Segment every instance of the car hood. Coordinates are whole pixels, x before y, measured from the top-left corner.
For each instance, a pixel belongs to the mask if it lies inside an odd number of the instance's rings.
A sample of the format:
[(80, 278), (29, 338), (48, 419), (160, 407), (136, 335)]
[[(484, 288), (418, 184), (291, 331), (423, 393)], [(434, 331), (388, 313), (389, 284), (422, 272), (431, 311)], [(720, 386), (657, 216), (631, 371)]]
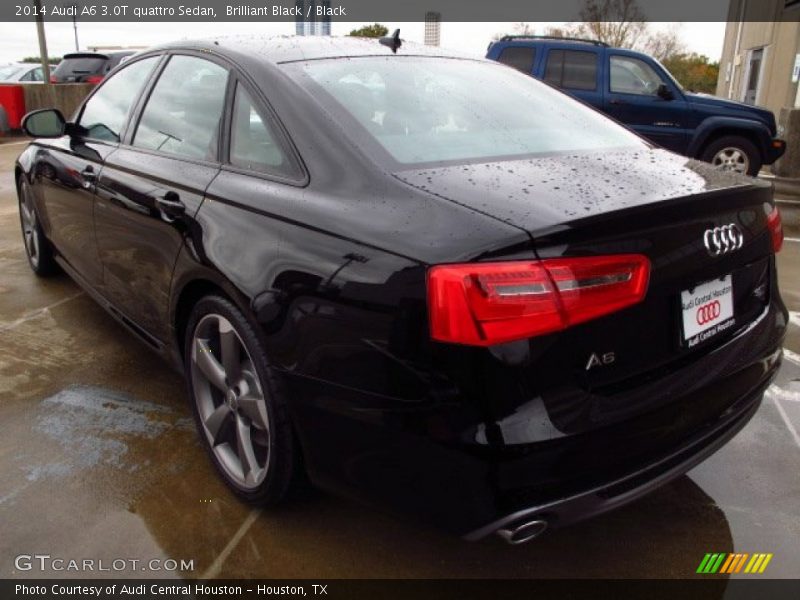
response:
[(775, 118), (773, 113), (769, 109), (751, 105), (741, 102), (727, 99), (723, 99), (715, 96), (699, 93), (686, 93), (687, 98), (691, 103), (701, 107), (721, 109), (729, 111), (734, 111), (741, 116), (745, 116), (751, 118), (757, 118), (769, 126), (775, 124)]
[(648, 205), (661, 201), (746, 186), (770, 186), (764, 182), (740, 175), (717, 170), (706, 163), (682, 157), (661, 149), (643, 149), (599, 153), (577, 154), (400, 171), (394, 174), (397, 178), (415, 187), (523, 229), (535, 236), (575, 220)]

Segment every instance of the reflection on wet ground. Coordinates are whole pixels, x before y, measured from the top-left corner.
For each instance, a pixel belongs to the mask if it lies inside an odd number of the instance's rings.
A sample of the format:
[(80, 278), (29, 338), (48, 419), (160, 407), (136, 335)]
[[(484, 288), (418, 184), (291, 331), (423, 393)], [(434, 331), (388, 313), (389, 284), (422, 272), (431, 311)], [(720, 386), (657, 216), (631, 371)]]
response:
[[(66, 558), (162, 560), (193, 561), (193, 570), (155, 573), (166, 577), (445, 577), (688, 577), (707, 552), (774, 552), (768, 573), (775, 578), (800, 574), (800, 436), (800, 312), (794, 312), (785, 365), (756, 417), (732, 442), (692, 472), (631, 505), (588, 522), (552, 532), (525, 546), (510, 547), (493, 537), (473, 544), (321, 492), (309, 492), (290, 506), (270, 511), (255, 510), (237, 501), (219, 481), (197, 441), (182, 380), (110, 318), (66, 277), (43, 282), (31, 276), (24, 258), (10, 179), (11, 159), (21, 148), (0, 147), (0, 382), (0, 463), (3, 475), (0, 481), (0, 577), (31, 576), (14, 570), (15, 555), (38, 552)], [(782, 289), (793, 311), (800, 311), (800, 243), (788, 242), (780, 257)], [(153, 575), (128, 567), (117, 575)]]

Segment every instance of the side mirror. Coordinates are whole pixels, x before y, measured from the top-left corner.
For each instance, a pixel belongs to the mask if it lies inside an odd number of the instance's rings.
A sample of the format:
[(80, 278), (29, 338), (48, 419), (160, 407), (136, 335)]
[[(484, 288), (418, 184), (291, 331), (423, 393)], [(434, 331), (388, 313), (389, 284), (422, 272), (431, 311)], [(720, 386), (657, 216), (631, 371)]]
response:
[(65, 134), (66, 126), (66, 122), (61, 112), (57, 109), (42, 109), (29, 112), (23, 118), (21, 125), (24, 132), (31, 137), (46, 138), (53, 138), (60, 137)]
[(670, 88), (666, 84), (662, 83), (658, 87), (656, 91), (656, 95), (660, 98), (664, 100), (674, 100), (674, 95)]

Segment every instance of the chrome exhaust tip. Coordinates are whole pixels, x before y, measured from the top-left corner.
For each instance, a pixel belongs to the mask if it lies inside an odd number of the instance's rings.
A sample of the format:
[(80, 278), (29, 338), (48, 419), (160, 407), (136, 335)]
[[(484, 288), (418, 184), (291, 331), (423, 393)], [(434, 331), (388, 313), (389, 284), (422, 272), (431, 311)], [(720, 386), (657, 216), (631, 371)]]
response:
[(525, 543), (541, 535), (548, 527), (547, 521), (540, 519), (535, 519), (528, 521), (523, 521), (510, 527), (498, 529), (497, 534), (508, 543), (514, 545)]

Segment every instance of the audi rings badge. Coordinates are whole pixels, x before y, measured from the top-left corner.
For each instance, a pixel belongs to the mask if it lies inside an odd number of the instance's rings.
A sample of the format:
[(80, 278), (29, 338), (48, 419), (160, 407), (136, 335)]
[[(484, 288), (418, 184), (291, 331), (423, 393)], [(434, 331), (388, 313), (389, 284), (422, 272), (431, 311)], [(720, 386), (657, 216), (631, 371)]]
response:
[(703, 237), (703, 243), (708, 252), (712, 256), (717, 256), (730, 253), (741, 248), (744, 242), (744, 235), (739, 227), (735, 224), (730, 224), (705, 230)]
[(721, 313), (721, 305), (718, 300), (714, 300), (699, 307), (696, 312), (696, 320), (698, 325), (704, 325), (713, 321), (719, 317)]

